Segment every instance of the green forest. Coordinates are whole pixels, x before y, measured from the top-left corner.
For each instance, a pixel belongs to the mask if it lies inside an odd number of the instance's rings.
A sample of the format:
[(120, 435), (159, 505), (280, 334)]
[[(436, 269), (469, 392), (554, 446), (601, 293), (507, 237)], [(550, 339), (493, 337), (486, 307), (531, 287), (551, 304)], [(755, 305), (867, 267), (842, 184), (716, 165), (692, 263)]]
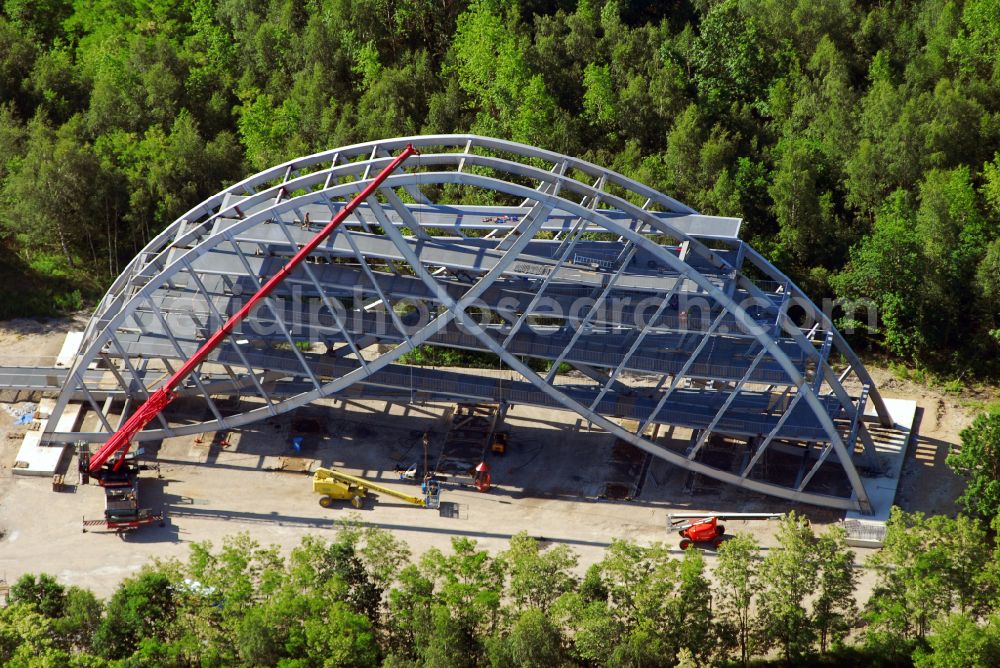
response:
[(191, 205), (244, 176), (293, 157), (354, 142), (419, 133), (475, 132), (538, 145), (614, 168), (708, 213), (744, 217), (744, 236), (818, 300), (831, 296), (869, 300), (880, 316), (880, 327), (854, 335), (858, 347), (946, 375), (996, 378), (1000, 371), (1000, 4), (997, 0), (675, 0), (649, 3), (636, 0), (179, 0), (4, 0), (0, 14), (0, 233), (7, 257), (0, 272), (0, 317), (53, 313), (89, 305), (144, 243)]
[[(578, 556), (569, 547), (519, 534), (495, 557), (468, 538), (454, 538), (449, 552), (433, 548), (414, 560), (405, 544), (388, 532), (347, 519), (335, 533), (307, 536), (286, 555), (276, 546), (261, 546), (244, 533), (229, 537), (220, 545), (193, 543), (187, 561), (154, 562), (122, 582), (106, 602), (83, 587), (61, 585), (51, 575), (23, 575), (10, 589), (10, 604), (0, 610), (0, 664), (10, 667), (246, 667), (539, 668), (594, 666), (630, 668), (715, 665), (853, 665), (942, 667), (996, 666), (1000, 657), (1000, 584), (1000, 559), (993, 556), (985, 531), (973, 520), (893, 513), (883, 551), (860, 566), (837, 525), (817, 536), (805, 517), (792, 514), (781, 520), (778, 545), (763, 551), (749, 535), (736, 535), (723, 544), (711, 570), (699, 549), (675, 557), (665, 544), (610, 543), (602, 559), (578, 575)], [(877, 581), (871, 599), (860, 609), (853, 592), (862, 568), (874, 569)]]

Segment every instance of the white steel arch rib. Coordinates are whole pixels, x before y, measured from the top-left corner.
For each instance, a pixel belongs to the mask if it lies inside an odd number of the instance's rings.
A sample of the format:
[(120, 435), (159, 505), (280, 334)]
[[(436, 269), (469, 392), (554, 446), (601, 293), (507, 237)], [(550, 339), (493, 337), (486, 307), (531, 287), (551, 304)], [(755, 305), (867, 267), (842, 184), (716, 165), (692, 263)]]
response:
[[(46, 433), (46, 440), (104, 440), (132, 401), (162, 382), (162, 372), (191, 352), (203, 325), (226, 316), (239, 297), (237, 286), (252, 290), (280, 256), (303, 244), (312, 232), (303, 220), (340, 207), (409, 142), (424, 152), (390, 177), (368, 205), (321, 247), (322, 252), (288, 283), (333, 315), (308, 324), (296, 335), (277, 305), (254, 322), (270, 333), (232, 337), (222, 352), (204, 365), (183, 392), (203, 399), (208, 416), (183, 424), (154, 423), (138, 435), (139, 441), (237, 427), (302, 406), (322, 397), (353, 393), (406, 398), (398, 360), (426, 342), (493, 353), (525, 379), (518, 389), (522, 400), (569, 410), (641, 449), (691, 471), (755, 491), (830, 507), (868, 509), (867, 495), (855, 465), (855, 449), (872, 454), (862, 416), (869, 397), (884, 424), (890, 419), (872, 379), (829, 320), (790, 280), (736, 236), (739, 221), (702, 216), (672, 198), (597, 165), (525, 145), (470, 135), (408, 137), (360, 144), (300, 158), (252, 176), (194, 207), (148, 244), (115, 281), (88, 324), (81, 350), (53, 413), (58, 416), (69, 400), (82, 399), (99, 415), (100, 430), (81, 433)], [(758, 477), (753, 466), (778, 442), (819, 442), (822, 454), (792, 486)], [(713, 467), (698, 458), (710, 431), (751, 438), (747, 465), (736, 471)], [(410, 393), (442, 399), (461, 391), (495, 392), (460, 372), (438, 374), (410, 369)], [(688, 426), (696, 432), (689, 452), (679, 452), (620, 426), (615, 417)], [(560, 304), (583, 297), (595, 303), (587, 316), (561, 319), (544, 332), (520, 326), (532, 316), (541, 296)], [(635, 298), (653, 301), (660, 321), (642, 324), (598, 313), (598, 305)], [(570, 363), (595, 381), (581, 384), (531, 371), (522, 357)], [(838, 493), (806, 488), (823, 465), (838, 464), (847, 484)], [(690, 329), (677, 299), (697, 299), (708, 308), (713, 330)], [(414, 295), (430, 315), (407, 333), (394, 306)], [(512, 319), (481, 324), (464, 313), (472, 304), (502, 317), (502, 297), (515, 302)], [(331, 304), (341, 298), (357, 301), (350, 312), (364, 324), (353, 333)], [(237, 413), (224, 415), (211, 397), (228, 393), (248, 399)], [(786, 315), (791, 298), (817, 325), (807, 333)], [(852, 398), (841, 383), (852, 372), (866, 389)], [(465, 202), (479, 192), (511, 204), (483, 206)], [(831, 350), (842, 354), (849, 367), (838, 376), (829, 363)], [(333, 358), (314, 353), (307, 342), (328, 339)], [(369, 320), (380, 312), (392, 324), (385, 330), (371, 330)], [(661, 379), (655, 386), (636, 379), (637, 372), (651, 372)], [(434, 204), (446, 189), (460, 203)], [(374, 343), (394, 346), (376, 355)], [(455, 319), (463, 320), (465, 331), (455, 332)], [(695, 380), (712, 388), (683, 386)], [(362, 286), (350, 297), (349, 282)]]

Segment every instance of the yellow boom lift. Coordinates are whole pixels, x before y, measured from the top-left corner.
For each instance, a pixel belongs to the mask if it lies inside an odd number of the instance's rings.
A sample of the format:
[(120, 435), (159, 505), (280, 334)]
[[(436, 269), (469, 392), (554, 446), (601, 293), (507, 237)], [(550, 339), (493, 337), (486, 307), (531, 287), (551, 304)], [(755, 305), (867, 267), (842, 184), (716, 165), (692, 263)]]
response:
[(363, 500), (370, 491), (394, 497), (411, 504), (429, 508), (438, 508), (440, 504), (440, 489), (435, 481), (426, 482), (423, 496), (412, 495), (395, 489), (374, 483), (366, 479), (348, 474), (335, 469), (318, 468), (313, 474), (313, 491), (322, 495), (318, 503), (325, 508), (331, 507), (336, 500), (349, 500), (352, 506), (360, 508)]

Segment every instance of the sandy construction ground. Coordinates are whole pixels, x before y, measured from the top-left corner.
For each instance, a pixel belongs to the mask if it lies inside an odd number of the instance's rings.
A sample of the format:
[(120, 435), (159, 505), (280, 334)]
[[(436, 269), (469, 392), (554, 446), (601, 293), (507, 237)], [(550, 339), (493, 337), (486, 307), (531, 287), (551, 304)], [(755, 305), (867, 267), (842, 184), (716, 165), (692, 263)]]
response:
[[(794, 505), (736, 491), (697, 494), (683, 491), (677, 472), (660, 460), (653, 460), (638, 500), (614, 501), (598, 498), (623, 475), (614, 464), (613, 438), (567, 420), (567, 413), (517, 406), (508, 415), (512, 443), (507, 457), (494, 461), (496, 488), (486, 495), (465, 488), (445, 491), (441, 511), (417, 508), (387, 497), (367, 503), (362, 510), (320, 508), (306, 473), (288, 470), (334, 465), (407, 491), (417, 489), (395, 479), (394, 465), (408, 466), (422, 457), (421, 433), (432, 430), (432, 458), (443, 441), (451, 408), (445, 405), (404, 406), (373, 402), (329, 401), (229, 434), (225, 447), (192, 437), (171, 439), (147, 450), (161, 465), (160, 475), (144, 473), (143, 504), (168, 511), (165, 527), (151, 526), (123, 539), (114, 534), (81, 532), (81, 519), (102, 517), (103, 493), (97, 486), (70, 486), (70, 491), (54, 493), (49, 479), (12, 476), (10, 470), (23, 432), (6, 410), (0, 413), (0, 575), (11, 582), (25, 572), (50, 572), (67, 584), (85, 585), (104, 595), (151, 558), (184, 558), (191, 542), (209, 540), (218, 543), (224, 536), (245, 530), (260, 542), (291, 549), (305, 533), (333, 531), (337, 519), (353, 518), (392, 530), (419, 553), (433, 546), (447, 548), (453, 536), (471, 536), (492, 551), (503, 549), (510, 535), (523, 530), (541, 539), (569, 544), (580, 555), (581, 569), (598, 560), (612, 539), (677, 542), (664, 528), (670, 512), (732, 512), (736, 510), (787, 510)], [(975, 394), (947, 395), (873, 369), (885, 396), (917, 400), (919, 435), (909, 448), (897, 503), (907, 510), (952, 513), (960, 482), (944, 464), (945, 454), (988, 396)], [(0, 365), (51, 365), (67, 330), (83, 327), (80, 318), (48, 322), (12, 321), (0, 330)], [(729, 532), (750, 531), (765, 546), (774, 544), (773, 522), (727, 522)], [(798, 506), (820, 527), (841, 520), (842, 513)], [(292, 434), (303, 434), (303, 452), (296, 458), (288, 445)], [(873, 579), (866, 572), (859, 595), (864, 599)], [(68, 481), (75, 482), (75, 462), (69, 462)], [(867, 551), (858, 550), (858, 561), (863, 562)]]

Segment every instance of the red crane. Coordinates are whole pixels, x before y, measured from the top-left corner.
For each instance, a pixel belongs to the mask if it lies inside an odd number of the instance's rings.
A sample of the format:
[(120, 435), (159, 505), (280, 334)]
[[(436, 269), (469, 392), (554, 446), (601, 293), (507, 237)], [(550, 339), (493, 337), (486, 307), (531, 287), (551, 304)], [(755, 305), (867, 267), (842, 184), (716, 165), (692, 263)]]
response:
[(201, 346), (198, 351), (138, 408), (89, 460), (89, 473), (99, 476), (103, 465), (117, 453), (122, 453), (114, 468), (120, 467), (131, 445), (132, 438), (160, 413), (174, 399), (176, 387), (206, 359), (211, 352), (225, 339), (258, 303), (264, 299), (341, 224), (344, 219), (365, 200), (410, 156), (418, 155), (418, 151), (411, 145), (407, 145), (402, 152), (373, 179), (370, 183), (341, 210), (335, 214), (329, 223), (311, 240), (304, 246)]

